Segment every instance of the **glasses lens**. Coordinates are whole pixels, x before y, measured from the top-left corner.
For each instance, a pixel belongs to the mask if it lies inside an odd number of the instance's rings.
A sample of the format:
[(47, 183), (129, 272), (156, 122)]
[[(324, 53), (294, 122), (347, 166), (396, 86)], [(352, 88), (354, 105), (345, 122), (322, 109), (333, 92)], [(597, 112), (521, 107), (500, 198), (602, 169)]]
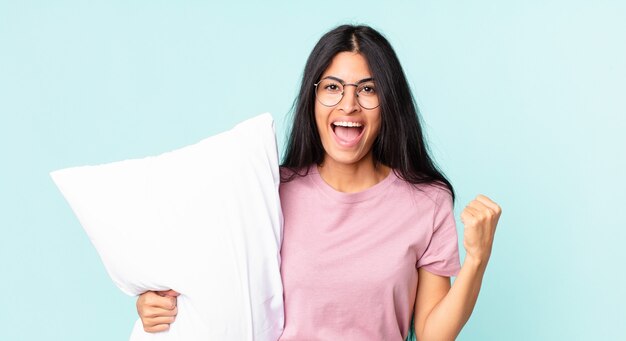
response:
[(373, 81), (368, 81), (358, 85), (357, 91), (357, 95), (358, 95), (357, 99), (362, 108), (368, 109), (372, 109), (379, 106), (379, 101), (378, 94), (376, 90), (376, 87)]
[(338, 82), (334, 80), (330, 79), (324, 79), (317, 84), (316, 94), (317, 98), (323, 105), (328, 106), (333, 106), (339, 103), (343, 95), (343, 86)]

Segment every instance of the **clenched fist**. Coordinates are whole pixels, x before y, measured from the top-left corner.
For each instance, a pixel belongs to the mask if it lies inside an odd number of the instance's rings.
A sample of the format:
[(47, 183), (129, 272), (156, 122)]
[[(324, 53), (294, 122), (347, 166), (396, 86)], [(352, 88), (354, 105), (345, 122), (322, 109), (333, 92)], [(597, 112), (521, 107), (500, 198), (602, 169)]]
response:
[(461, 214), (461, 222), (465, 225), (464, 232), (464, 246), (466, 250), (466, 257), (470, 257), (479, 262), (486, 264), (490, 256), (496, 228), (501, 212), (501, 207), (484, 195), (479, 195), (465, 207)]
[(153, 291), (147, 291), (139, 296), (136, 304), (138, 313), (142, 321), (143, 325), (145, 331), (153, 333), (169, 330), (170, 324), (174, 322), (178, 311), (177, 308), (177, 297), (180, 294), (173, 290), (157, 292)]

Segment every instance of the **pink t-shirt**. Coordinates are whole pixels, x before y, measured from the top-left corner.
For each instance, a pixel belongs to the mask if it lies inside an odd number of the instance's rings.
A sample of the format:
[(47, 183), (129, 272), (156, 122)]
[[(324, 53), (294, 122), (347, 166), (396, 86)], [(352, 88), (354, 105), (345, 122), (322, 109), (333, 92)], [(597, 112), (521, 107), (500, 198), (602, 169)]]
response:
[(337, 192), (322, 179), (316, 167), (312, 167), (306, 177), (297, 176), (290, 182), (281, 184), (280, 193), (284, 218), (284, 236), (281, 252), (281, 271), (284, 289), (285, 329), (279, 341), (326, 340), (406, 340), (415, 301), (418, 277), (416, 269), (422, 267), (431, 273), (454, 277), (460, 269), (457, 236), (451, 196), (448, 191), (431, 185), (420, 185), (416, 188), (396, 176), (393, 171), (386, 178), (369, 189), (356, 193)]

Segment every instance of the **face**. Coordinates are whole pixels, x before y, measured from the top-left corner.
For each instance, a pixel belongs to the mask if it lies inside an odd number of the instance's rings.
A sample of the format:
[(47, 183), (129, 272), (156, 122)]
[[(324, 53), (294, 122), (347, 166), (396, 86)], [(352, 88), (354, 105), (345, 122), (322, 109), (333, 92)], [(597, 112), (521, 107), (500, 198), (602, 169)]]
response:
[[(368, 163), (373, 165), (372, 146), (380, 130), (380, 107), (372, 109), (364, 109), (357, 100), (356, 91), (356, 86), (346, 85), (344, 89), (344, 95), (339, 103), (330, 107), (323, 105), (316, 97), (315, 108), (315, 117), (322, 144), (325, 151), (324, 164), (335, 163), (346, 165), (362, 165)], [(328, 77), (341, 80), (344, 84), (356, 84), (365, 79), (373, 78), (365, 58), (360, 54), (352, 52), (341, 52), (334, 57), (329, 67), (325, 70), (320, 79)], [(376, 91), (367, 87), (364, 91)]]

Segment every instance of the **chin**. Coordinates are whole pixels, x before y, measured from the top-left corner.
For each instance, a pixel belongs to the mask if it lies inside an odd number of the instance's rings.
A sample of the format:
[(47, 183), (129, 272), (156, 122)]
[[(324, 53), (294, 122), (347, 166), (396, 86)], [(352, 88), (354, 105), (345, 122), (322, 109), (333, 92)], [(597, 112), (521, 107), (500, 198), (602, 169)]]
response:
[(336, 150), (329, 153), (327, 152), (324, 160), (324, 164), (328, 164), (331, 163), (337, 165), (347, 165), (354, 166), (367, 163), (372, 162), (371, 152), (367, 154), (363, 155), (359, 153), (355, 153), (354, 151), (338, 151)]

